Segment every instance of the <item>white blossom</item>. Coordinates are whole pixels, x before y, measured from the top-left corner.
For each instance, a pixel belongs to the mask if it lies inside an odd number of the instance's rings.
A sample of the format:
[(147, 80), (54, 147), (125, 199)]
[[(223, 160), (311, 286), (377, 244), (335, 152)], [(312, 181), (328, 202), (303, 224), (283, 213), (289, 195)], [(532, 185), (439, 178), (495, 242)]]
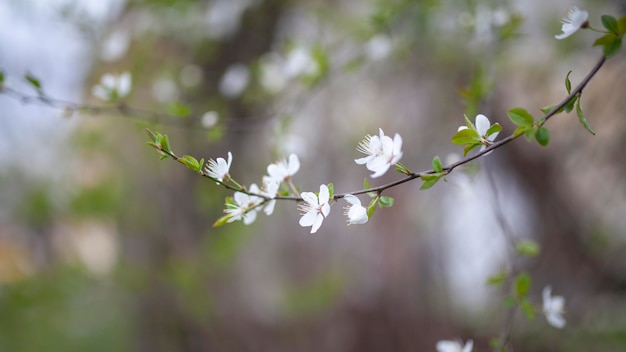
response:
[(211, 159), (209, 160), (207, 165), (205, 169), (206, 174), (211, 177), (219, 181), (218, 184), (223, 181), (229, 177), (229, 171), (232, 161), (232, 154), (229, 150), (228, 155), (228, 162), (223, 158), (217, 158), (217, 160)]
[(578, 29), (588, 27), (588, 12), (583, 10), (578, 9), (576, 6), (572, 6), (568, 12), (561, 20), (562, 26), (561, 30), (563, 33), (554, 36), (558, 40), (566, 38), (575, 33)]
[(548, 323), (554, 327), (561, 329), (565, 327), (566, 322), (563, 316), (564, 311), (565, 299), (561, 296), (551, 296), (551, 286), (546, 286), (543, 290), (542, 294), (543, 296), (543, 312), (547, 319)]
[(438, 352), (471, 352), (473, 347), (473, 340), (468, 340), (465, 345), (457, 341), (447, 340), (442, 340), (437, 343), (436, 347)]
[(268, 216), (272, 214), (275, 206), (276, 200), (274, 199), (278, 193), (279, 183), (272, 181), (274, 180), (264, 178), (264, 188), (260, 194), (272, 199), (264, 206), (263, 210)]
[(92, 94), (103, 101), (114, 101), (125, 97), (130, 93), (132, 85), (132, 78), (129, 72), (124, 72), (119, 75), (115, 75), (108, 73), (103, 75), (99, 84), (92, 88)]
[(348, 225), (355, 224), (363, 224), (367, 223), (369, 219), (368, 217), (366, 208), (362, 206), (359, 198), (350, 194), (348, 194), (343, 197), (349, 204), (349, 206), (345, 207), (346, 210), (344, 214), (348, 217)]
[[(235, 192), (233, 199), (236, 204), (227, 203), (227, 209), (224, 211), (230, 216), (228, 220), (229, 223), (234, 221), (243, 220), (244, 224), (248, 225), (254, 222), (256, 218), (259, 206), (263, 200), (263, 198), (241, 192)], [(255, 184), (250, 185), (250, 193), (254, 193), (259, 194), (259, 187)]]
[(249, 81), (249, 70), (245, 65), (241, 64), (234, 64), (229, 67), (223, 76), (221, 80), (219, 85), (219, 89), (220, 93), (226, 97), (231, 98), (236, 98), (245, 90), (248, 85)]
[[(489, 135), (486, 134), (491, 126), (489, 119), (483, 114), (476, 115), (475, 123), (476, 131), (481, 137), (482, 146), (480, 150), (481, 151), (485, 149), (494, 142), (500, 132), (494, 132)], [(469, 128), (466, 126), (460, 126), (457, 131), (459, 131)]]
[(358, 164), (366, 164), (367, 169), (375, 173), (370, 176), (373, 178), (380, 177), (388, 170), (390, 166), (396, 163), (401, 159), (402, 155), (401, 146), (402, 148), (402, 139), (399, 134), (395, 134), (394, 138), (384, 135), (383, 129), (379, 129), (379, 136), (366, 136), (364, 140), (359, 143), (357, 150), (367, 155), (368, 156), (354, 160)]
[(275, 163), (271, 164), (267, 167), (267, 171), (270, 179), (280, 183), (292, 176), (298, 171), (300, 167), (300, 163), (298, 157), (294, 154), (290, 154), (288, 160), (282, 159)]
[(330, 207), (329, 203), (330, 197), (329, 191), (326, 185), (322, 184), (320, 187), (319, 196), (312, 192), (302, 192), (300, 196), (304, 199), (304, 204), (299, 204), (299, 208), (303, 213), (299, 222), (300, 226), (305, 227), (311, 226), (311, 233), (315, 233), (320, 227), (323, 221), (330, 211)]

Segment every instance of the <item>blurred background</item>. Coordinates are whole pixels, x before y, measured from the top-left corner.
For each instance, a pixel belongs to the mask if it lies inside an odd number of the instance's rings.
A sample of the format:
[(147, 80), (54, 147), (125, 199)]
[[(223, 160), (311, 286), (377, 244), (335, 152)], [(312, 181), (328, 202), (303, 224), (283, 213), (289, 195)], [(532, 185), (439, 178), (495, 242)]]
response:
[[(598, 35), (584, 30), (562, 41), (554, 40), (570, 1), (248, 0), (0, 0), (0, 64), (6, 87), (38, 95), (23, 78), (26, 73), (38, 78), (45, 93), (60, 100), (102, 106), (91, 92), (104, 73), (131, 73), (132, 89), (124, 104), (169, 115), (156, 121), (152, 113), (139, 118), (107, 109), (98, 113), (70, 112), (0, 93), (0, 351), (434, 351), (439, 339), (474, 339), (475, 351), (486, 351), (504, 329), (506, 288), (485, 285), (487, 278), (502, 271), (526, 271), (533, 277), (529, 296), (539, 309), (533, 322), (515, 314), (510, 351), (623, 351), (626, 347), (626, 167), (626, 102), (620, 89), (626, 81), (624, 53), (611, 59), (587, 87), (581, 102), (597, 136), (585, 132), (574, 114), (559, 115), (548, 123), (552, 139), (547, 149), (520, 139), (453, 174), (428, 191), (420, 191), (421, 182), (407, 183), (384, 193), (396, 199), (393, 208), (378, 209), (367, 225), (346, 226), (339, 201), (316, 235), (299, 226), (296, 203), (279, 202), (271, 218), (263, 214), (249, 227), (240, 222), (213, 229), (212, 225), (223, 213), (224, 197), (233, 195), (171, 160), (162, 161), (146, 143), (145, 127), (168, 135), (174, 152), (207, 159), (234, 155), (231, 175), (242, 184), (260, 183), (268, 164), (295, 152), (303, 163), (293, 182), (303, 190), (318, 191), (320, 183), (334, 183), (336, 192), (358, 191), (369, 172), (352, 161), (362, 156), (354, 149), (366, 134), (402, 134), (405, 164), (414, 171), (427, 170), (436, 154), (447, 164), (461, 156), (462, 148), (449, 142), (466, 113), (473, 120), (477, 112), (504, 126), (503, 136), (514, 131), (505, 111), (519, 105), (538, 115), (541, 107), (559, 102), (565, 95), (563, 80), (569, 70), (574, 85), (591, 69), (602, 53), (591, 45)], [(541, 313), (541, 291), (545, 285), (566, 298), (566, 329), (549, 327)], [(623, 15), (625, 1), (576, 1), (590, 13), (591, 24), (601, 29), (600, 14)], [(514, 254), (507, 243), (511, 237), (536, 241), (542, 247), (538, 256), (526, 259)], [(391, 172), (371, 183), (376, 186), (400, 177)]]

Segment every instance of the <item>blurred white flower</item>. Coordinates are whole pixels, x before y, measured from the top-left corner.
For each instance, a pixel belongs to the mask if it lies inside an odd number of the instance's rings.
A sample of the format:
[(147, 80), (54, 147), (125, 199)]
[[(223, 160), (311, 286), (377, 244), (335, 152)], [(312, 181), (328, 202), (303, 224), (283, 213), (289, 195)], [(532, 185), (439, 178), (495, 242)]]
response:
[(300, 168), (300, 163), (298, 157), (294, 154), (290, 154), (288, 161), (286, 159), (282, 159), (275, 163), (271, 164), (267, 167), (267, 171), (270, 179), (274, 181), (279, 183), (284, 181), (295, 174)]
[[(229, 223), (234, 221), (243, 220), (244, 224), (248, 225), (254, 222), (256, 218), (259, 204), (264, 200), (260, 197), (240, 192), (235, 192), (233, 199), (236, 204), (227, 203), (226, 206), (225, 212), (230, 216), (228, 220)], [(252, 184), (249, 189), (249, 192), (259, 194), (259, 189), (256, 184)]]
[(546, 286), (543, 290), (542, 294), (543, 296), (543, 312), (547, 319), (548, 323), (554, 327), (561, 329), (565, 327), (566, 322), (563, 316), (564, 311), (565, 299), (561, 296), (551, 296), (551, 286)]
[(446, 340), (442, 340), (437, 343), (436, 347), (438, 352), (471, 352), (473, 347), (473, 341), (469, 339), (465, 345), (463, 345), (457, 341)]
[(284, 63), (282, 59), (279, 55), (274, 53), (266, 55), (261, 61), (260, 70), (260, 82), (264, 89), (271, 93), (278, 93), (286, 87), (289, 79), (287, 76), (283, 67)]
[(248, 85), (249, 81), (249, 70), (245, 65), (241, 64), (234, 64), (229, 67), (223, 76), (221, 80), (219, 85), (219, 89), (220, 93), (226, 97), (231, 98), (236, 98), (245, 90)]
[(348, 217), (348, 225), (355, 224), (363, 224), (367, 223), (369, 219), (368, 217), (366, 208), (362, 206), (359, 198), (350, 194), (348, 194), (343, 197), (349, 204), (349, 206), (345, 207), (346, 210), (344, 214)]
[(392, 40), (386, 35), (378, 34), (370, 39), (366, 44), (365, 51), (367, 56), (370, 61), (376, 61), (383, 60), (389, 57), (391, 53), (392, 49)]
[(320, 227), (323, 221), (330, 211), (330, 207), (329, 202), (330, 198), (330, 194), (327, 186), (323, 184), (320, 187), (319, 196), (312, 192), (302, 192), (300, 196), (304, 199), (304, 203), (299, 204), (299, 208), (303, 213), (299, 222), (300, 226), (305, 227), (311, 226), (311, 230), (310, 233), (315, 233)]
[(229, 150), (228, 155), (228, 162), (223, 158), (217, 158), (217, 160), (211, 159), (209, 160), (207, 165), (205, 169), (206, 174), (211, 177), (221, 182), (225, 182), (224, 180), (229, 177), (229, 169), (231, 165), (232, 161), (232, 154)]
[(263, 183), (264, 187), (260, 194), (273, 199), (267, 202), (263, 209), (265, 213), (269, 216), (273, 213), (276, 201), (275, 198), (278, 192), (279, 183), (275, 182), (271, 180), (266, 180), (265, 177)]
[(178, 88), (173, 80), (165, 77), (161, 77), (154, 82), (152, 86), (152, 95), (158, 102), (162, 103), (166, 103), (172, 101), (177, 98), (178, 92)]
[(569, 9), (567, 14), (561, 19), (562, 25), (561, 31), (564, 32), (554, 37), (559, 40), (566, 38), (573, 34), (579, 29), (584, 28), (588, 26), (588, 12), (583, 10), (578, 9), (575, 5)]
[[(499, 132), (494, 132), (489, 135), (486, 134), (491, 126), (489, 119), (483, 114), (476, 115), (475, 124), (476, 130), (481, 137), (482, 143), (483, 145), (480, 150), (481, 151), (487, 148), (487, 146), (491, 145), (496, 138), (499, 134)], [(459, 131), (469, 128), (464, 125), (459, 127), (457, 131)]]
[(302, 47), (297, 47), (290, 51), (285, 61), (283, 71), (285, 75), (289, 78), (294, 78), (303, 75), (311, 75), (316, 74), (319, 68), (317, 63), (314, 59), (309, 49)]
[(132, 78), (129, 72), (126, 71), (119, 75), (115, 75), (108, 73), (103, 75), (99, 84), (92, 88), (92, 94), (101, 100), (109, 102), (118, 100), (125, 97), (130, 93), (132, 84)]
[(203, 69), (198, 65), (192, 64), (188, 64), (181, 69), (179, 73), (179, 79), (181, 84), (185, 87), (196, 87), (201, 83), (202, 79)]
[(130, 37), (125, 30), (115, 30), (103, 43), (101, 49), (100, 56), (103, 61), (110, 62), (115, 61), (121, 58), (125, 55), (128, 50), (130, 43)]
[(354, 160), (358, 164), (366, 164), (367, 169), (375, 173), (370, 176), (373, 178), (380, 177), (388, 170), (390, 166), (398, 162), (401, 158), (403, 154), (401, 150), (402, 144), (402, 139), (399, 134), (395, 134), (393, 141), (390, 136), (385, 136), (383, 130), (379, 129), (380, 136), (366, 136), (364, 140), (359, 143), (357, 150), (367, 155), (368, 156)]
[(203, 115), (201, 119), (201, 125), (205, 128), (210, 128), (216, 125), (219, 119), (219, 115), (217, 112), (213, 111), (209, 111), (204, 114)]

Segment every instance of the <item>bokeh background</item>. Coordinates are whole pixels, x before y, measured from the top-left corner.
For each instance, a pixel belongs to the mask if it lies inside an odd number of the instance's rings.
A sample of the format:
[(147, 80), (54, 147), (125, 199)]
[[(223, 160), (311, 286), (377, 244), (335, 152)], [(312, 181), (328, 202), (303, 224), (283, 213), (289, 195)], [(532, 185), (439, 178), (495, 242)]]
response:
[[(590, 46), (598, 35), (584, 30), (563, 41), (554, 40), (570, 1), (246, 0), (1, 0), (0, 5), (0, 65), (7, 87), (37, 95), (23, 79), (26, 72), (40, 79), (46, 95), (88, 105), (103, 105), (90, 92), (104, 73), (132, 73), (133, 91), (124, 101), (128, 105), (171, 115), (155, 121), (154, 115), (132, 116), (109, 110), (97, 114), (65, 111), (0, 93), (0, 351), (432, 351), (441, 339), (474, 339), (476, 352), (490, 350), (489, 341), (503, 332), (507, 290), (485, 284), (488, 277), (504, 270), (526, 271), (532, 276), (531, 299), (540, 307), (543, 286), (566, 298), (568, 327), (560, 331), (549, 326), (539, 310), (533, 322), (516, 313), (510, 339), (515, 351), (623, 351), (626, 347), (626, 172), (625, 65), (623, 53), (610, 60), (586, 89), (581, 102), (597, 136), (585, 132), (574, 115), (559, 115), (548, 123), (552, 138), (546, 149), (520, 139), (452, 175), (428, 191), (420, 191), (420, 181), (388, 190), (396, 205), (378, 210), (367, 225), (346, 226), (339, 201), (316, 235), (299, 226), (296, 203), (279, 202), (271, 218), (261, 214), (252, 226), (236, 223), (213, 229), (229, 193), (171, 160), (162, 161), (146, 143), (145, 127), (168, 135), (175, 152), (207, 159), (235, 155), (230, 174), (243, 184), (259, 183), (267, 165), (294, 152), (303, 163), (293, 182), (304, 190), (316, 191), (321, 183), (333, 182), (338, 193), (359, 190), (368, 171), (354, 162), (358, 141), (381, 128), (389, 135), (400, 133), (404, 139), (402, 163), (416, 171), (428, 169), (435, 154), (449, 163), (463, 152), (449, 141), (465, 114), (483, 113), (513, 132), (505, 112), (518, 105), (534, 112), (565, 97), (564, 78), (568, 71), (576, 84), (602, 54)], [(623, 14), (625, 2), (577, 1), (598, 28), (602, 13)], [(536, 241), (542, 249), (534, 259), (512, 255), (506, 239), (510, 236)], [(372, 182), (376, 186), (400, 177), (391, 173)], [(204, 113), (219, 117), (213, 126)]]

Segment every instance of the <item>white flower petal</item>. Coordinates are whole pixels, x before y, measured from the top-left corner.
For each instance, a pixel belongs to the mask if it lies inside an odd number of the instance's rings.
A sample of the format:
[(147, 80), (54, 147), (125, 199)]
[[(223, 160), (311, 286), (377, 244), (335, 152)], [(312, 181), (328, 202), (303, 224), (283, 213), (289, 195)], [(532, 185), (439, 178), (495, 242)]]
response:
[(485, 115), (481, 114), (480, 114), (476, 116), (475, 124), (477, 131), (480, 136), (485, 136), (487, 132), (491, 125), (489, 120)]
[(320, 187), (319, 198), (319, 205), (328, 203), (330, 196), (328, 187), (326, 185), (322, 184)]

